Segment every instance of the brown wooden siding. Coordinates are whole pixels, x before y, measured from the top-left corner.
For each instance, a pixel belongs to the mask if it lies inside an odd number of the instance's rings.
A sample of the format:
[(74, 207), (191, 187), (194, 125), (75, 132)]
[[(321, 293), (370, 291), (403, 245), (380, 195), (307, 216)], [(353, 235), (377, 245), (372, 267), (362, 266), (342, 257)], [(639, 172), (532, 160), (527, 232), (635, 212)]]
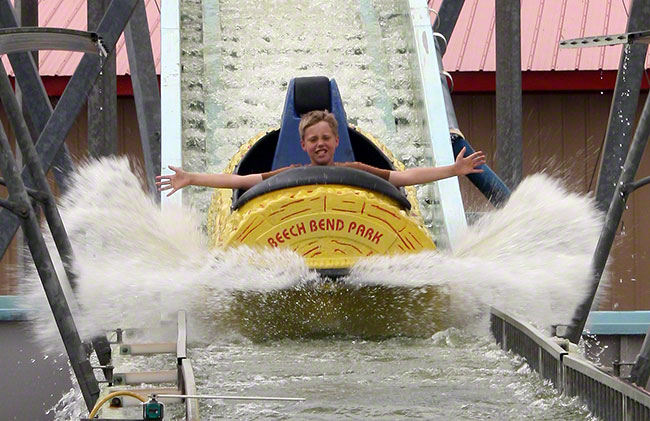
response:
[[(143, 157), (133, 98), (120, 98), (118, 100), (118, 150), (120, 154), (127, 154), (143, 168)], [(87, 157), (87, 114), (84, 108), (66, 138), (66, 143), (74, 161), (79, 162)], [(17, 279), (12, 274), (16, 269), (19, 256), (16, 239), (14, 240), (0, 262), (0, 295), (12, 294), (16, 292)], [(15, 145), (14, 135), (9, 128), (4, 111), (0, 108), (0, 119), (12, 145)], [(52, 174), (47, 174), (54, 192), (58, 195), (58, 190), (52, 180)], [(6, 190), (0, 185), (0, 197), (6, 197)]]
[[(524, 174), (528, 175), (542, 170), (560, 177), (575, 191), (585, 192), (594, 190), (596, 182), (594, 172), (606, 128), (612, 93), (596, 93), (526, 93), (523, 97)], [(644, 187), (634, 193), (629, 201), (623, 220), (613, 255), (611, 285), (607, 299), (601, 305), (601, 309), (634, 310), (650, 309), (650, 236), (646, 235), (650, 222), (650, 212), (644, 210), (650, 205), (650, 187)], [(495, 124), (495, 94), (458, 94), (453, 97), (460, 128), (475, 148), (488, 152), (488, 165), (495, 166), (496, 135)], [(142, 162), (142, 155), (133, 99), (121, 97), (118, 101), (118, 131), (120, 153), (129, 155)], [(74, 158), (78, 160), (86, 156), (87, 143), (86, 134), (87, 121), (85, 111), (78, 119), (68, 136), (66, 142)], [(0, 266), (0, 295), (14, 292), (14, 283), (7, 274), (18, 256), (14, 245), (4, 257)], [(491, 207), (467, 180), (461, 179), (461, 186), (467, 209), (471, 211), (482, 211)], [(637, 178), (650, 175), (650, 156), (646, 151)], [(644, 95), (640, 100), (639, 111), (645, 99)], [(2, 122), (7, 130), (6, 119), (2, 116)]]
[[(544, 171), (562, 178), (572, 191), (593, 192), (595, 188), (599, 155), (606, 130), (612, 93), (536, 93), (523, 95), (523, 133), (524, 175)], [(650, 223), (650, 213), (646, 210), (650, 204), (650, 188), (641, 188), (632, 194), (621, 224), (612, 256), (610, 289), (601, 303), (602, 310), (650, 310), (650, 238), (647, 234)], [(454, 100), (459, 126), (475, 149), (481, 149), (488, 153), (488, 164), (494, 168), (496, 144), (495, 113), (495, 96), (491, 94), (463, 94), (454, 96)], [(467, 210), (482, 211), (490, 208), (489, 204), (466, 179), (461, 179), (461, 187)], [(636, 178), (650, 175), (650, 152), (646, 151)], [(639, 115), (645, 98), (643, 94), (639, 104)]]

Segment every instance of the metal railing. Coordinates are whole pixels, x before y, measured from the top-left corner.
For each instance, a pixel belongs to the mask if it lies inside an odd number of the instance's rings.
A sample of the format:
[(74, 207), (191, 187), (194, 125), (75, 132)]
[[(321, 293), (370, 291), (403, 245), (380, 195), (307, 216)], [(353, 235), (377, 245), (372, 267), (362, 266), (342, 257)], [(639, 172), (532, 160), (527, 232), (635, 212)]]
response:
[(571, 355), (557, 344), (533, 327), (500, 310), (492, 308), (490, 316), (491, 320), (491, 332), (502, 349), (510, 351), (524, 357), (531, 368), (539, 373), (542, 378), (550, 380), (556, 388), (567, 396), (580, 398), (594, 415), (604, 420), (620, 420), (641, 421), (650, 419), (650, 395), (647, 391), (625, 382), (602, 371), (579, 355)]
[(563, 391), (563, 382), (562, 357), (569, 353), (552, 341), (541, 332), (533, 327), (497, 309), (491, 308), (491, 331), (499, 345), (506, 351), (510, 350), (524, 357), (531, 368), (538, 372), (543, 379), (550, 380), (558, 390)]

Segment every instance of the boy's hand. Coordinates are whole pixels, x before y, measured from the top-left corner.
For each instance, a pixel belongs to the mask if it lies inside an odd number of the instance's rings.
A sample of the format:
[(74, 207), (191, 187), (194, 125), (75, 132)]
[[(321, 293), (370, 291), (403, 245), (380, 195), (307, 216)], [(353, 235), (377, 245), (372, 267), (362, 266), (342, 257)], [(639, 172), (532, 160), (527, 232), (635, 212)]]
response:
[(478, 151), (466, 157), (464, 155), (467, 148), (463, 147), (457, 156), (454, 166), (456, 171), (458, 175), (464, 175), (472, 173), (480, 173), (484, 171), (478, 167), (486, 163), (486, 159), (485, 155), (482, 151)]
[(156, 177), (156, 183), (159, 191), (164, 191), (172, 189), (173, 190), (166, 195), (168, 197), (175, 193), (178, 190), (190, 184), (190, 177), (189, 173), (185, 172), (182, 168), (169, 165), (168, 168), (175, 173), (171, 175), (164, 175)]

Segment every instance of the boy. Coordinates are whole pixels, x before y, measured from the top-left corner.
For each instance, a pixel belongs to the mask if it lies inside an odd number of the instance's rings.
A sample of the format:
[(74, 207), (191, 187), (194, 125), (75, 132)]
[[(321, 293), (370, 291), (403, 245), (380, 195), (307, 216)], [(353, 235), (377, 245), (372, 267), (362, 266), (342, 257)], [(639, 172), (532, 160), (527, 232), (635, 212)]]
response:
[[(480, 150), (464, 158), (465, 148), (460, 151), (454, 164), (440, 167), (413, 168), (402, 171), (394, 171), (378, 168), (358, 162), (340, 163), (334, 163), (334, 153), (339, 143), (338, 132), (338, 125), (334, 115), (325, 110), (306, 113), (301, 119), (299, 126), (300, 140), (302, 149), (308, 154), (312, 166), (320, 165), (325, 166), (342, 166), (354, 168), (366, 171), (385, 179), (397, 187), (426, 183), (454, 176), (483, 172), (478, 167), (486, 163), (485, 156)], [(274, 175), (292, 167), (287, 167), (264, 173), (247, 175), (188, 173), (178, 167), (168, 166), (175, 174), (155, 177), (160, 191), (171, 190), (167, 196), (188, 185), (193, 185), (217, 188), (247, 189)]]

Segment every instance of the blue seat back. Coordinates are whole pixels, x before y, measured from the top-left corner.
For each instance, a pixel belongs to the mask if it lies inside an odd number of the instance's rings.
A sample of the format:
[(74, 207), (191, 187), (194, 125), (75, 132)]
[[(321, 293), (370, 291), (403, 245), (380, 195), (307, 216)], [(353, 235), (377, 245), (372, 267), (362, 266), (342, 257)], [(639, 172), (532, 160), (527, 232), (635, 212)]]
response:
[(285, 101), (279, 137), (272, 164), (273, 170), (295, 164), (309, 164), (310, 160), (306, 152), (301, 148), (298, 128), (301, 116), (309, 111), (326, 109), (335, 115), (338, 125), (339, 144), (334, 157), (334, 162), (351, 162), (355, 161), (348, 131), (348, 125), (340, 94), (335, 80), (324, 77), (307, 77), (303, 78), (294, 78), (290, 82)]

